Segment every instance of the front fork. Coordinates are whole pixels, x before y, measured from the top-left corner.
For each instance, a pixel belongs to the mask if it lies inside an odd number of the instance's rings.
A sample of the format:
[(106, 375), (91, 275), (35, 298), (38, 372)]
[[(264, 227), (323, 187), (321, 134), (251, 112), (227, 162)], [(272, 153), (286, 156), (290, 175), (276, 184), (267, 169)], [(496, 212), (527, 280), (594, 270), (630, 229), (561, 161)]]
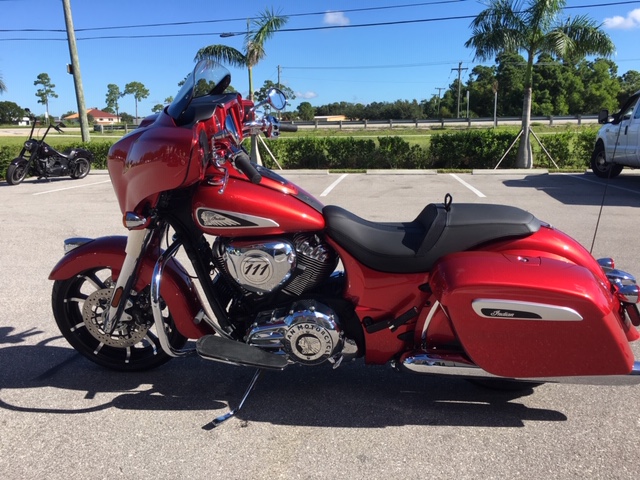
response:
[(103, 329), (108, 334), (113, 334), (119, 322), (125, 308), (127, 301), (136, 281), (138, 272), (142, 263), (145, 254), (156, 231), (152, 229), (144, 229), (142, 230), (129, 230), (125, 252), (126, 256), (116, 283), (108, 309), (105, 314)]

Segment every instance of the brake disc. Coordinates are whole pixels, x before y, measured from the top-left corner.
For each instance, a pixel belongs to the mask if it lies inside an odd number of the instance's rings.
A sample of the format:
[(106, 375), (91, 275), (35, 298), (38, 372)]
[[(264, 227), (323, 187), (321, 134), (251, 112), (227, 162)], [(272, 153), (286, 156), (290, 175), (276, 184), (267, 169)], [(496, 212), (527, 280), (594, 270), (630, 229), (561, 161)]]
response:
[(145, 338), (151, 325), (142, 325), (136, 322), (131, 315), (127, 313), (126, 308), (131, 308), (131, 302), (128, 301), (125, 309), (113, 333), (106, 333), (103, 328), (104, 324), (104, 316), (109, 307), (113, 292), (113, 288), (107, 288), (98, 290), (90, 294), (84, 302), (82, 313), (84, 324), (93, 337), (103, 344), (118, 348), (125, 348), (133, 346), (140, 342)]

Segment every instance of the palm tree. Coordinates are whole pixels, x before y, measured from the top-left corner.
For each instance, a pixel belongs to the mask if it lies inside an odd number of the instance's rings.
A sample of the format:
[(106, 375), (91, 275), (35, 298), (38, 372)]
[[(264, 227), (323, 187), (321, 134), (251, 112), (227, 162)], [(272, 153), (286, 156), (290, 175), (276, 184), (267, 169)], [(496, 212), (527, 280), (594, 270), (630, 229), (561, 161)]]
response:
[(475, 58), (485, 60), (504, 52), (514, 53), (524, 51), (527, 63), (525, 68), (522, 131), (523, 135), (518, 148), (516, 166), (520, 168), (532, 168), (533, 162), (529, 132), (531, 112), (533, 67), (535, 57), (545, 52), (559, 59), (571, 58), (573, 60), (589, 55), (611, 56), (615, 48), (609, 36), (591, 19), (583, 15), (565, 19), (560, 18), (567, 0), (488, 0), (488, 8), (481, 12), (472, 22), (473, 35), (464, 45), (475, 49)]
[[(259, 17), (247, 22), (247, 31), (244, 42), (244, 53), (230, 46), (217, 44), (201, 48), (196, 54), (195, 61), (207, 58), (222, 63), (237, 67), (247, 67), (249, 78), (249, 98), (253, 101), (254, 94), (252, 68), (256, 65), (267, 55), (264, 46), (267, 40), (271, 37), (287, 23), (289, 17), (277, 15), (272, 9), (266, 9)], [(249, 29), (252, 23), (253, 30)]]
[(3, 81), (1, 74), (0, 77), (0, 94), (5, 92), (6, 90), (6, 86)]

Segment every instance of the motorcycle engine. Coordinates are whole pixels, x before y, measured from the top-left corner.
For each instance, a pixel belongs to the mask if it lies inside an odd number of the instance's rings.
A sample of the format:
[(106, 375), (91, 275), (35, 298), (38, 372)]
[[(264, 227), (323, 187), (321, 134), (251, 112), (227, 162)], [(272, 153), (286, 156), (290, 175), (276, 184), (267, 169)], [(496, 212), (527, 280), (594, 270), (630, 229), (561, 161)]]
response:
[(331, 247), (314, 234), (299, 234), (290, 239), (284, 238), (263, 240), (232, 240), (218, 237), (213, 247), (215, 264), (223, 275), (234, 284), (240, 287), (245, 292), (251, 292), (263, 295), (281, 290), (292, 296), (298, 296), (321, 283), (333, 272), (337, 264), (337, 256)]
[(250, 324), (245, 324), (245, 343), (274, 353), (286, 355), (289, 361), (306, 365), (315, 365), (328, 361), (336, 367), (346, 358), (355, 358), (359, 352), (356, 342), (346, 337), (338, 316), (332, 308), (314, 299), (299, 300), (300, 296), (326, 281), (336, 268), (339, 258), (332, 248), (315, 234), (298, 234), (290, 238), (288, 237), (253, 240), (217, 238), (213, 246), (214, 263), (222, 278), (246, 299), (268, 299), (267, 295), (277, 295), (274, 299), (280, 307), (266, 310), (253, 314)]
[(339, 324), (339, 319), (331, 308), (314, 300), (303, 300), (295, 302), (287, 309), (278, 309), (261, 313), (247, 333), (245, 340), (247, 344), (277, 353), (286, 354), (290, 361), (306, 365), (317, 365), (328, 360), (337, 367), (345, 357), (354, 358), (358, 351), (355, 342), (345, 338)]

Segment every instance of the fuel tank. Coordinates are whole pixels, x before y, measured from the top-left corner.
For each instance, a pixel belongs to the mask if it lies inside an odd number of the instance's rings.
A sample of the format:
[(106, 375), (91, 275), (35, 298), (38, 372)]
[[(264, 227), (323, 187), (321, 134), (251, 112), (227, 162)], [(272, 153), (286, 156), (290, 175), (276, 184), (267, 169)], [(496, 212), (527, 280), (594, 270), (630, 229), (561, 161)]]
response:
[(321, 204), (308, 194), (291, 183), (280, 183), (264, 176), (260, 184), (254, 184), (243, 178), (230, 176), (222, 191), (220, 185), (214, 185), (204, 182), (199, 185), (193, 197), (193, 215), (196, 225), (206, 234), (229, 237), (275, 235), (289, 233), (316, 231), (324, 229), (325, 223), (321, 210)]

